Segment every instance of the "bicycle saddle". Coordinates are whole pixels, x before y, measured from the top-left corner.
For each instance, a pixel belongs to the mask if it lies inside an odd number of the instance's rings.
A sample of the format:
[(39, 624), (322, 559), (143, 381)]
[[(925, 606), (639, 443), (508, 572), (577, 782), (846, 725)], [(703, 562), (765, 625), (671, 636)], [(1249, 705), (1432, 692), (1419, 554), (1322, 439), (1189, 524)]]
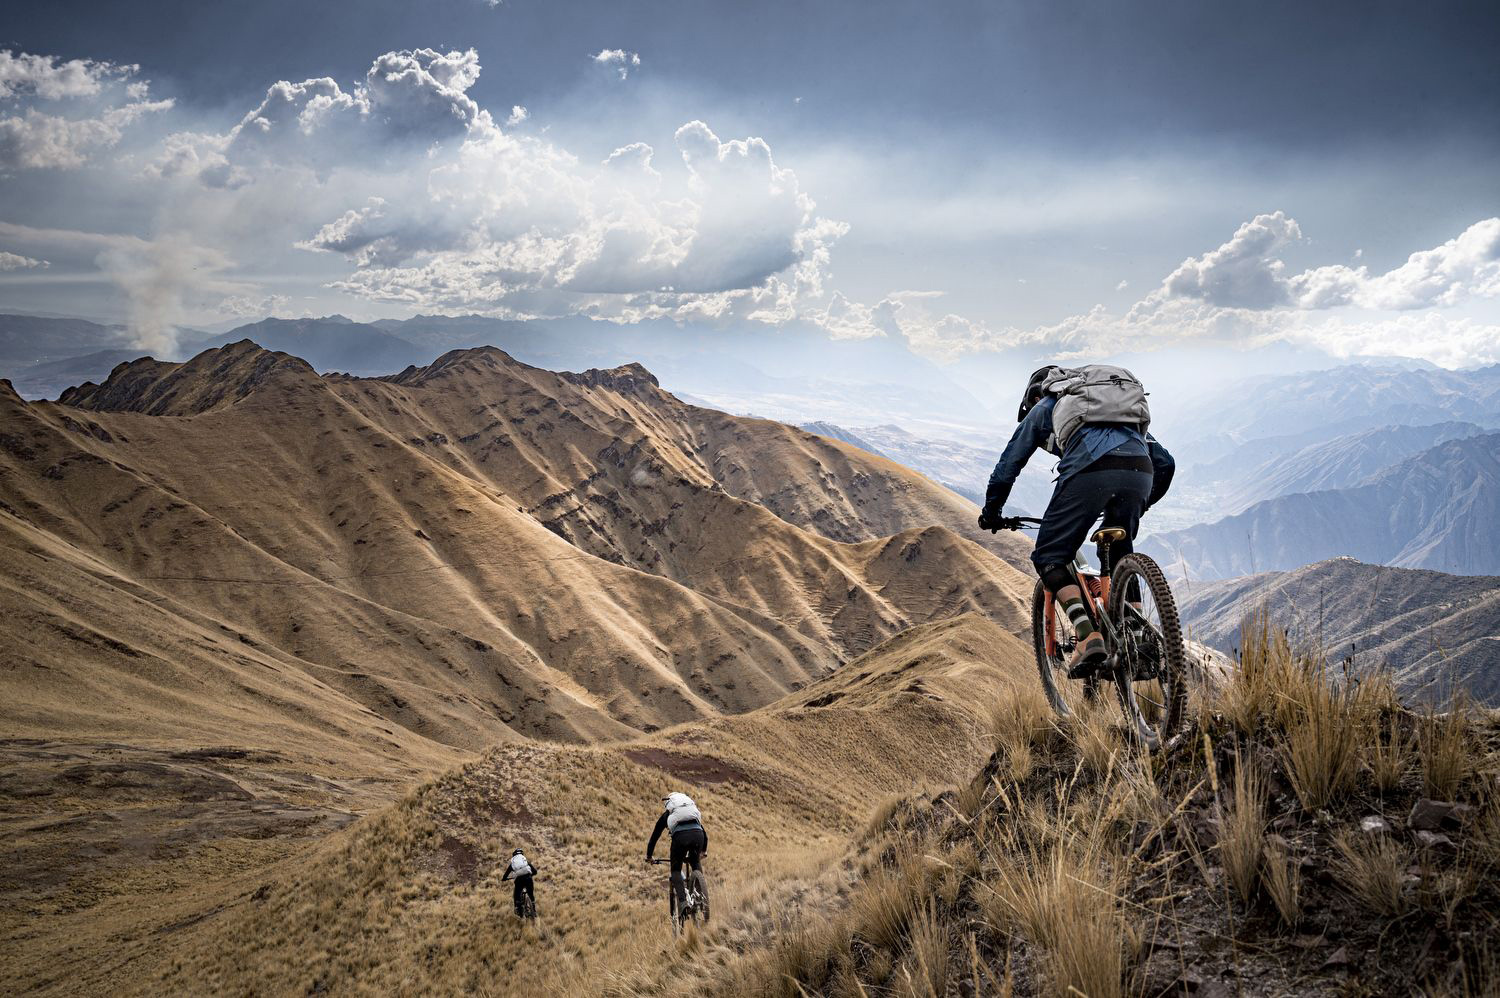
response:
[(1125, 540), (1127, 536), (1126, 530), (1118, 527), (1107, 527), (1094, 533), (1092, 540), (1096, 545), (1103, 544), (1110, 544)]

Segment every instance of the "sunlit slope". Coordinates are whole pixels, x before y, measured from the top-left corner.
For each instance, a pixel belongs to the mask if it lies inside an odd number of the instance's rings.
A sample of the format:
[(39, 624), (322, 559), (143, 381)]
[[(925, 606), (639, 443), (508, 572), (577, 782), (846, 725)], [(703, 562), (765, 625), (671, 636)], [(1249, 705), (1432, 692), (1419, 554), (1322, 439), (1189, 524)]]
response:
[[(475, 748), (520, 733), (582, 740), (625, 732), (625, 721), (664, 723), (715, 710), (688, 681), (705, 662), (734, 667), (735, 688), (726, 690), (722, 707), (750, 707), (774, 698), (788, 681), (808, 675), (817, 650), (790, 629), (648, 575), (593, 559), (550, 534), (498, 496), (380, 439), (362, 440), (370, 429), (309, 376), (255, 394), (240, 404), (187, 419), (111, 413), (90, 417), (88, 428), (59, 407), (10, 405), (26, 442), (20, 453), (7, 453), (6, 498), (16, 517), (99, 560), (130, 581), (310, 664), (327, 683), (393, 723)], [(680, 646), (695, 652), (676, 659), (668, 649)], [(578, 677), (553, 666), (577, 666)]]
[[(738, 717), (696, 722), (612, 747), (501, 746), (376, 817), (338, 834), (300, 863), (277, 872), (263, 888), (224, 899), (225, 909), (172, 935), (173, 961), (162, 960), (156, 947), (139, 947), (126, 965), (132, 992), (269, 993), (597, 993), (606, 982), (659, 962), (666, 942), (661, 868), (642, 869), (643, 845), (667, 789), (687, 789), (701, 804), (712, 832), (708, 864), (720, 903), (718, 922), (732, 927), (744, 908), (783, 880), (814, 876), (841, 854), (876, 802), (893, 793), (957, 782), (982, 762), (992, 748), (983, 715), (992, 701), (1030, 678), (1030, 650), (991, 622), (970, 615), (923, 627), (849, 665), (858, 693), (825, 708), (807, 708), (799, 697)], [(543, 940), (517, 926), (509, 912), (509, 886), (498, 882), (512, 847), (523, 846), (537, 865)]]
[[(68, 393), (75, 407), (0, 400), (23, 445), (3, 451), (3, 492), (18, 517), (142, 587), (307, 664), (330, 688), (408, 730), (466, 748), (517, 734), (586, 741), (764, 705), (915, 623), (979, 610), (1019, 631), (1024, 580), (1012, 567), (937, 519), (959, 499), (896, 466), (856, 466), (860, 456), (786, 427), (741, 420), (764, 439), (739, 454), (744, 467), (773, 466), (787, 496), (851, 483), (838, 504), (846, 544), (729, 493), (696, 449), (731, 417), (683, 406), (636, 369), (563, 376), (519, 365), (495, 350), (467, 351), (393, 381), (323, 378), (295, 359), (240, 342), (175, 366), (144, 360), (119, 368), (107, 383)], [(805, 448), (843, 462), (817, 476)]]
[(995, 536), (976, 531), (972, 504), (909, 469), (855, 447), (773, 421), (741, 417), (688, 404), (660, 388), (653, 376), (639, 365), (574, 374), (550, 372), (519, 363), (496, 348), (452, 351), (425, 368), (412, 368), (391, 379), (344, 381), (337, 390), (397, 433), (411, 434), (526, 502), (542, 521), (590, 549), (671, 571), (675, 548), (703, 522), (660, 501), (651, 488), (682, 498), (675, 486), (716, 489), (770, 510), (780, 518), (834, 540), (852, 542), (887, 536), (916, 524), (942, 525), (1023, 564), (1028, 545), (1011, 535)]

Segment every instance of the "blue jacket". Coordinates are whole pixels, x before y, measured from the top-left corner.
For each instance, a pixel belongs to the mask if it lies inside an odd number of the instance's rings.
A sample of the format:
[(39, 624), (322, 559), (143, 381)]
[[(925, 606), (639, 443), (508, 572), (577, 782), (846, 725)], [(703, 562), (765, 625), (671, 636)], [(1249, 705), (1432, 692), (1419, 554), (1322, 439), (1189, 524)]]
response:
[(1049, 395), (1040, 400), (1018, 425), (990, 477), (986, 497), (986, 508), (998, 516), (1016, 479), (1034, 452), (1042, 448), (1061, 458), (1057, 468), (1057, 482), (1061, 484), (1106, 454), (1125, 457), (1150, 456), (1155, 474), (1148, 506), (1153, 505), (1166, 493), (1175, 472), (1175, 462), (1170, 453), (1148, 433), (1143, 436), (1136, 428), (1122, 424), (1083, 424), (1070, 436), (1066, 450), (1060, 454), (1053, 450), (1053, 410), (1058, 399)]

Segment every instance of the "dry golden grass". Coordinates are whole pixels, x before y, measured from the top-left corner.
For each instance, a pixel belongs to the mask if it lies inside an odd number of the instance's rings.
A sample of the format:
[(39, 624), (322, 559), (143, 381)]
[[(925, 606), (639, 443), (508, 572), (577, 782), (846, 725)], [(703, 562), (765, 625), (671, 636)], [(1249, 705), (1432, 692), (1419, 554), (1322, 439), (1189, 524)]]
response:
[(1035, 752), (1049, 737), (1055, 725), (1053, 712), (1038, 684), (1022, 685), (1010, 695), (996, 700), (990, 710), (991, 733), (998, 747), (1005, 753), (1008, 778), (1019, 783), (1031, 773)]
[(1266, 838), (1266, 790), (1252, 763), (1237, 756), (1233, 781), (1231, 806), (1224, 814), (1221, 832), (1217, 846), (1221, 864), (1229, 882), (1246, 906), (1252, 906), (1258, 897)]
[[(1004, 689), (1025, 663), (1023, 645), (993, 625), (971, 617), (935, 625), (856, 665), (883, 683), (863, 682), (856, 705), (805, 709), (797, 700), (743, 716), (681, 726), (627, 744), (592, 748), (532, 745), (501, 748), (408, 796), (400, 805), (348, 829), (271, 880), (261, 897), (234, 899), (227, 910), (180, 931), (167, 963), (140, 990), (195, 993), (306, 990), (458, 993), (503, 985), (503, 994), (669, 994), (693, 981), (745, 979), (751, 968), (741, 957), (781, 938), (776, 957), (753, 964), (778, 979), (848, 980), (849, 940), (857, 930), (904, 948), (911, 922), (929, 898), (953, 897), (960, 878), (950, 858), (914, 853), (886, 871), (896, 884), (889, 911), (867, 899), (868, 922), (813, 915), (848, 894), (855, 874), (837, 861), (871, 822), (870, 803), (897, 790), (941, 789), (949, 775), (977, 770), (992, 747), (976, 696), (935, 698), (902, 691), (919, 674), (930, 689), (948, 689), (945, 670), (962, 670), (964, 687), (977, 692)], [(706, 861), (715, 918), (704, 928), (671, 945), (665, 913), (665, 871), (640, 865), (644, 842), (664, 790), (686, 786), (710, 822), (711, 848)], [(498, 882), (503, 862), (514, 846), (524, 847), (537, 866), (538, 925), (519, 924), (510, 913), (510, 885)], [(878, 840), (906, 841), (909, 822), (931, 820), (932, 807), (911, 815), (889, 803), (882, 818), (900, 817)], [(535, 960), (536, 943), (557, 957)], [(926, 664), (907, 670), (914, 649)]]
[[(1062, 995), (1076, 991), (1101, 998), (1126, 994), (1130, 932), (1120, 894), (1123, 861), (1109, 832), (1109, 806), (1106, 800), (1086, 797), (1074, 801), (1072, 786), (1059, 787), (1053, 801), (1027, 805), (1019, 802), (1010, 820), (997, 828), (985, 851), (992, 857), (979, 898), (985, 917), (995, 926), (1019, 932), (1042, 952), (1049, 989)], [(1109, 798), (1116, 786), (1108, 786), (1102, 795)]]
[(1262, 610), (1246, 618), (1242, 626), (1242, 643), (1239, 667), (1233, 675), (1232, 680), (1220, 693), (1216, 705), (1237, 730), (1244, 734), (1254, 734), (1263, 718), (1274, 711), (1278, 702), (1278, 694), (1288, 686), (1289, 667), (1293, 657), (1285, 633), (1271, 625), (1268, 614)]
[(1103, 777), (1112, 772), (1124, 757), (1132, 751), (1125, 742), (1120, 711), (1108, 688), (1102, 688), (1099, 696), (1089, 702), (1080, 702), (1066, 729), (1066, 734), (1074, 746), (1085, 769), (1097, 776)]
[(895, 950), (906, 931), (916, 907), (926, 894), (921, 885), (924, 878), (921, 855), (908, 853), (899, 857), (893, 867), (879, 867), (867, 877), (863, 888), (855, 898), (852, 910), (857, 934), (872, 945), (885, 950)]
[(950, 942), (948, 926), (939, 916), (934, 903), (930, 902), (918, 911), (911, 922), (908, 941), (908, 954), (901, 969), (897, 993), (905, 998), (946, 998), (949, 980), (949, 956)]
[(1281, 712), (1286, 732), (1279, 751), (1294, 789), (1304, 808), (1313, 811), (1324, 807), (1351, 787), (1359, 772), (1358, 763), (1368, 726), (1359, 701), (1346, 691), (1337, 689), (1328, 679), (1321, 661), (1304, 657), (1292, 674), (1291, 689), (1283, 696)]
[(1376, 792), (1383, 797), (1398, 790), (1411, 767), (1412, 739), (1402, 731), (1396, 716), (1392, 715), (1379, 725), (1370, 740), (1365, 761)]
[(1262, 883), (1276, 910), (1282, 924), (1288, 928), (1295, 928), (1302, 919), (1302, 880), (1300, 864), (1284, 847), (1269, 842), (1265, 849)]
[(1001, 866), (988, 883), (992, 892), (985, 911), (995, 924), (1015, 926), (1041, 949), (1053, 991), (1070, 994), (1069, 989), (1104, 998), (1126, 993), (1126, 927), (1123, 912), (1116, 898), (1118, 885), (1089, 846), (1070, 848), (1060, 843), (1046, 852), (1029, 857), (1027, 862)]
[(1335, 864), (1335, 873), (1342, 887), (1361, 903), (1377, 914), (1388, 917), (1400, 916), (1411, 907), (1412, 901), (1407, 889), (1407, 868), (1410, 861), (1410, 852), (1390, 837), (1381, 835), (1358, 838), (1352, 833), (1343, 833), (1334, 840), (1339, 856)]
[(1476, 754), (1471, 735), (1470, 705), (1463, 696), (1455, 697), (1449, 713), (1439, 715), (1429, 708), (1417, 721), (1417, 745), (1424, 791), (1430, 798), (1446, 801), (1454, 801), (1459, 790), (1474, 772)]

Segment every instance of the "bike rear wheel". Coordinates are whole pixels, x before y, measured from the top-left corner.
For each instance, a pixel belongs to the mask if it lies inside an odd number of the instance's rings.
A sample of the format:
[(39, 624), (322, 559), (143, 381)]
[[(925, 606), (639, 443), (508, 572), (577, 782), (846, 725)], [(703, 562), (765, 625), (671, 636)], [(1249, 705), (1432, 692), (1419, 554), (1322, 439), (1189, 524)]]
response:
[(1115, 681), (1122, 708), (1136, 739), (1154, 750), (1164, 744), (1182, 723), (1186, 699), (1186, 656), (1175, 599), (1159, 566), (1150, 557), (1135, 552), (1121, 558), (1113, 569), (1107, 610), (1115, 637)]
[(1035, 655), (1042, 687), (1049, 703), (1060, 718), (1070, 718), (1079, 704), (1093, 699), (1097, 695), (1098, 679), (1071, 680), (1067, 677), (1069, 656), (1076, 643), (1064, 614), (1054, 606), (1050, 628), (1052, 632), (1050, 643), (1048, 639), (1049, 622), (1047, 610), (1051, 595), (1039, 579), (1034, 587), (1032, 602), (1032, 628)]

